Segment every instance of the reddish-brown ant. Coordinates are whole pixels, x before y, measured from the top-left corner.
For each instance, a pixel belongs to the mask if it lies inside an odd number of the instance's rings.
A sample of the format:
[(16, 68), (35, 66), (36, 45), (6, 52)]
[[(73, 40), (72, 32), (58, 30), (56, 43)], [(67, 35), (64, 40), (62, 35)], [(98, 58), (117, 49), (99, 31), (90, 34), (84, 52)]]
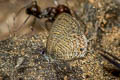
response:
[(65, 12), (66, 13), (71, 14), (70, 10), (67, 6), (63, 5), (59, 5), (56, 7), (49, 7), (45, 9), (42, 11), (41, 11), (39, 6), (37, 5), (37, 1), (33, 1), (33, 4), (29, 7), (26, 9), (26, 13), (29, 15), (32, 15), (40, 19), (43, 18), (48, 18), (48, 21), (52, 22), (56, 19), (54, 18), (61, 13)]
[[(41, 11), (40, 7), (38, 5), (36, 0), (35, 0), (31, 2), (33, 3), (28, 6), (20, 9), (16, 15), (16, 16), (20, 13), (22, 9), (26, 8), (25, 12), (26, 10), (26, 14), (30, 15), (26, 18), (26, 19), (22, 25), (21, 27), (20, 25), (20, 28), (25, 24), (31, 15), (36, 17), (37, 18), (42, 19), (43, 18), (47, 18), (47, 21), (45, 22), (53, 22), (57, 16), (61, 13), (65, 12), (66, 13), (71, 14), (70, 10), (67, 6), (59, 4), (58, 3), (57, 7), (51, 7), (45, 8), (45, 9)], [(35, 24), (34, 21), (32, 26)], [(32, 30), (34, 29), (32, 28), (31, 28)]]

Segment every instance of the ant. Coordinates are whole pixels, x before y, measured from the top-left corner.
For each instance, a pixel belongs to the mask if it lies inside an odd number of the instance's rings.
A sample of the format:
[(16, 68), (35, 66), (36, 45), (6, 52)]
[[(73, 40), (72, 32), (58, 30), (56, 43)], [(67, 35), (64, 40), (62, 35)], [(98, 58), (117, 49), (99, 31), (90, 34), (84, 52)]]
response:
[(59, 5), (56, 7), (49, 7), (42, 11), (41, 11), (39, 6), (37, 5), (37, 1), (33, 1), (33, 4), (29, 7), (26, 9), (26, 13), (29, 15), (32, 15), (40, 19), (43, 18), (48, 18), (48, 21), (53, 22), (55, 20), (56, 16), (60, 14), (61, 13), (65, 12), (66, 13), (71, 14), (70, 10), (67, 6), (63, 5)]
[[(26, 10), (26, 14), (28, 14), (29, 15), (24, 22), (22, 26), (25, 24), (31, 15), (34, 16), (39, 19), (46, 18), (47, 18), (46, 22), (51, 22), (52, 24), (55, 20), (55, 19), (59, 14), (64, 12), (70, 14), (71, 16), (71, 12), (70, 9), (66, 6), (61, 4), (56, 6), (57, 7), (50, 7), (46, 8), (43, 10), (42, 11), (38, 5), (36, 0), (32, 1), (32, 5), (31, 3), (27, 8), (25, 7), (20, 9), (16, 15), (16, 16), (20, 13), (22, 9), (26, 8), (25, 12)], [(35, 22), (35, 20), (33, 23), (34, 26)], [(33, 27), (31, 29), (33, 32)]]

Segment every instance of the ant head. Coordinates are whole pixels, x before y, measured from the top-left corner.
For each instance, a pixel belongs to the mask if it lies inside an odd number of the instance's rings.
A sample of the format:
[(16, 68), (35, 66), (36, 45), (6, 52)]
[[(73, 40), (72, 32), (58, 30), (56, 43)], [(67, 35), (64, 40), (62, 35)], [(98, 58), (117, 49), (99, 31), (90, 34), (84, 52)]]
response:
[(33, 1), (31, 6), (30, 6), (26, 9), (26, 13), (30, 15), (32, 15), (38, 17), (39, 17), (39, 14), (41, 14), (40, 7), (38, 6), (36, 1)]

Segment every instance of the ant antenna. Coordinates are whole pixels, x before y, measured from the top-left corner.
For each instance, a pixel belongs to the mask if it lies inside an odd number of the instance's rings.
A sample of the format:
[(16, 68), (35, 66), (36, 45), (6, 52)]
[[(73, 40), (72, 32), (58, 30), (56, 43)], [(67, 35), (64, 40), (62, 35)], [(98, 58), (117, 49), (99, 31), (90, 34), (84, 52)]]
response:
[(31, 2), (25, 6), (23, 7), (17, 12), (15, 18), (14, 16), (14, 21), (16, 18), (22, 10), (30, 6), (33, 2), (34, 1)]
[(25, 20), (23, 24), (21, 25), (20, 26), (17, 30), (19, 30), (23, 27), (21, 26), (24, 26), (26, 22), (27, 22), (30, 17), (30, 14)]
[[(13, 28), (10, 26), (14, 26), (14, 20), (11, 21), (13, 21), (13, 24), (10, 24), (9, 22), (9, 18), (6, 23), (6, 24), (8, 28), (9, 36), (10, 38), (15, 35), (12, 31), (14, 31), (10, 29)], [(12, 15), (12, 20), (14, 16), (15, 16), (14, 12)], [(10, 28), (10, 27), (11, 27), (12, 28)]]
[[(29, 5), (33, 3), (33, 0), (32, 3), (30, 3), (20, 9), (13, 18), (14, 23), (14, 27), (15, 25), (16, 18), (22, 11), (23, 10), (28, 7), (31, 6)], [(27, 17), (23, 24), (24, 24), (28, 21), (25, 21), (29, 19)], [(15, 30), (15, 32), (16, 32), (16, 31)]]
[[(27, 8), (31, 6), (32, 5), (37, 5), (37, 0), (32, 0), (32, 2), (30, 2), (30, 3), (23, 7), (17, 12), (15, 17), (13, 19), (15, 23), (15, 21), (17, 16), (19, 15), (22, 10)], [(19, 29), (15, 29), (18, 30), (22, 28), (22, 26), (24, 26), (26, 22), (27, 22), (31, 15), (29, 15), (25, 20), (22, 25), (19, 25), (21, 26), (17, 28)], [(14, 26), (15, 24), (14, 22)], [(18, 31), (14, 31), (16, 32)]]

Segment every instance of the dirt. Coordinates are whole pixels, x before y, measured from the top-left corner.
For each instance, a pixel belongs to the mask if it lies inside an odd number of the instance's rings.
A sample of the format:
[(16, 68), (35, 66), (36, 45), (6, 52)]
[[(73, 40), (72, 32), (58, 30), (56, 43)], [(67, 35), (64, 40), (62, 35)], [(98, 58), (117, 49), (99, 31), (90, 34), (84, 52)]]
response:
[[(67, 5), (71, 9), (73, 13), (73, 17), (75, 17), (82, 25), (81, 29), (87, 37), (88, 43), (87, 53), (85, 57), (83, 58), (72, 60), (62, 60), (54, 62), (50, 62), (48, 59), (50, 58), (43, 52), (46, 50), (46, 44), (49, 33), (50, 28), (53, 24), (51, 22), (49, 26), (45, 26), (45, 20), (39, 20), (38, 18), (34, 26), (34, 31), (31, 31), (30, 27), (32, 22), (34, 21), (33, 16), (24, 24), (22, 28), (18, 29), (23, 23), (27, 16), (28, 15), (24, 12), (25, 8), (16, 18), (15, 25), (13, 25), (14, 21), (15, 20), (11, 21), (14, 16), (10, 14), (15, 13), (30, 1), (30, 0), (26, 1), (22, 0), (23, 1), (16, 0), (12, 1), (12, 0), (7, 1), (1, 0), (0, 2), (0, 6), (4, 5), (4, 11), (0, 13), (0, 34), (1, 32), (0, 39), (0, 80), (120, 80), (120, 26), (120, 6), (119, 0), (114, 0), (116, 1), (110, 0), (60, 0), (58, 4), (63, 4)], [(45, 9), (46, 7), (55, 6), (55, 5), (52, 0), (46, 1), (48, 0), (38, 0), (38, 4), (41, 8), (41, 10)], [(9, 21), (8, 22), (10, 29), (8, 29), (8, 25), (6, 25), (6, 21)], [(47, 31), (46, 27), (49, 27), (49, 30)], [(6, 13), (6, 16), (3, 16), (4, 13)], [(20, 2), (19, 4), (17, 3)]]

